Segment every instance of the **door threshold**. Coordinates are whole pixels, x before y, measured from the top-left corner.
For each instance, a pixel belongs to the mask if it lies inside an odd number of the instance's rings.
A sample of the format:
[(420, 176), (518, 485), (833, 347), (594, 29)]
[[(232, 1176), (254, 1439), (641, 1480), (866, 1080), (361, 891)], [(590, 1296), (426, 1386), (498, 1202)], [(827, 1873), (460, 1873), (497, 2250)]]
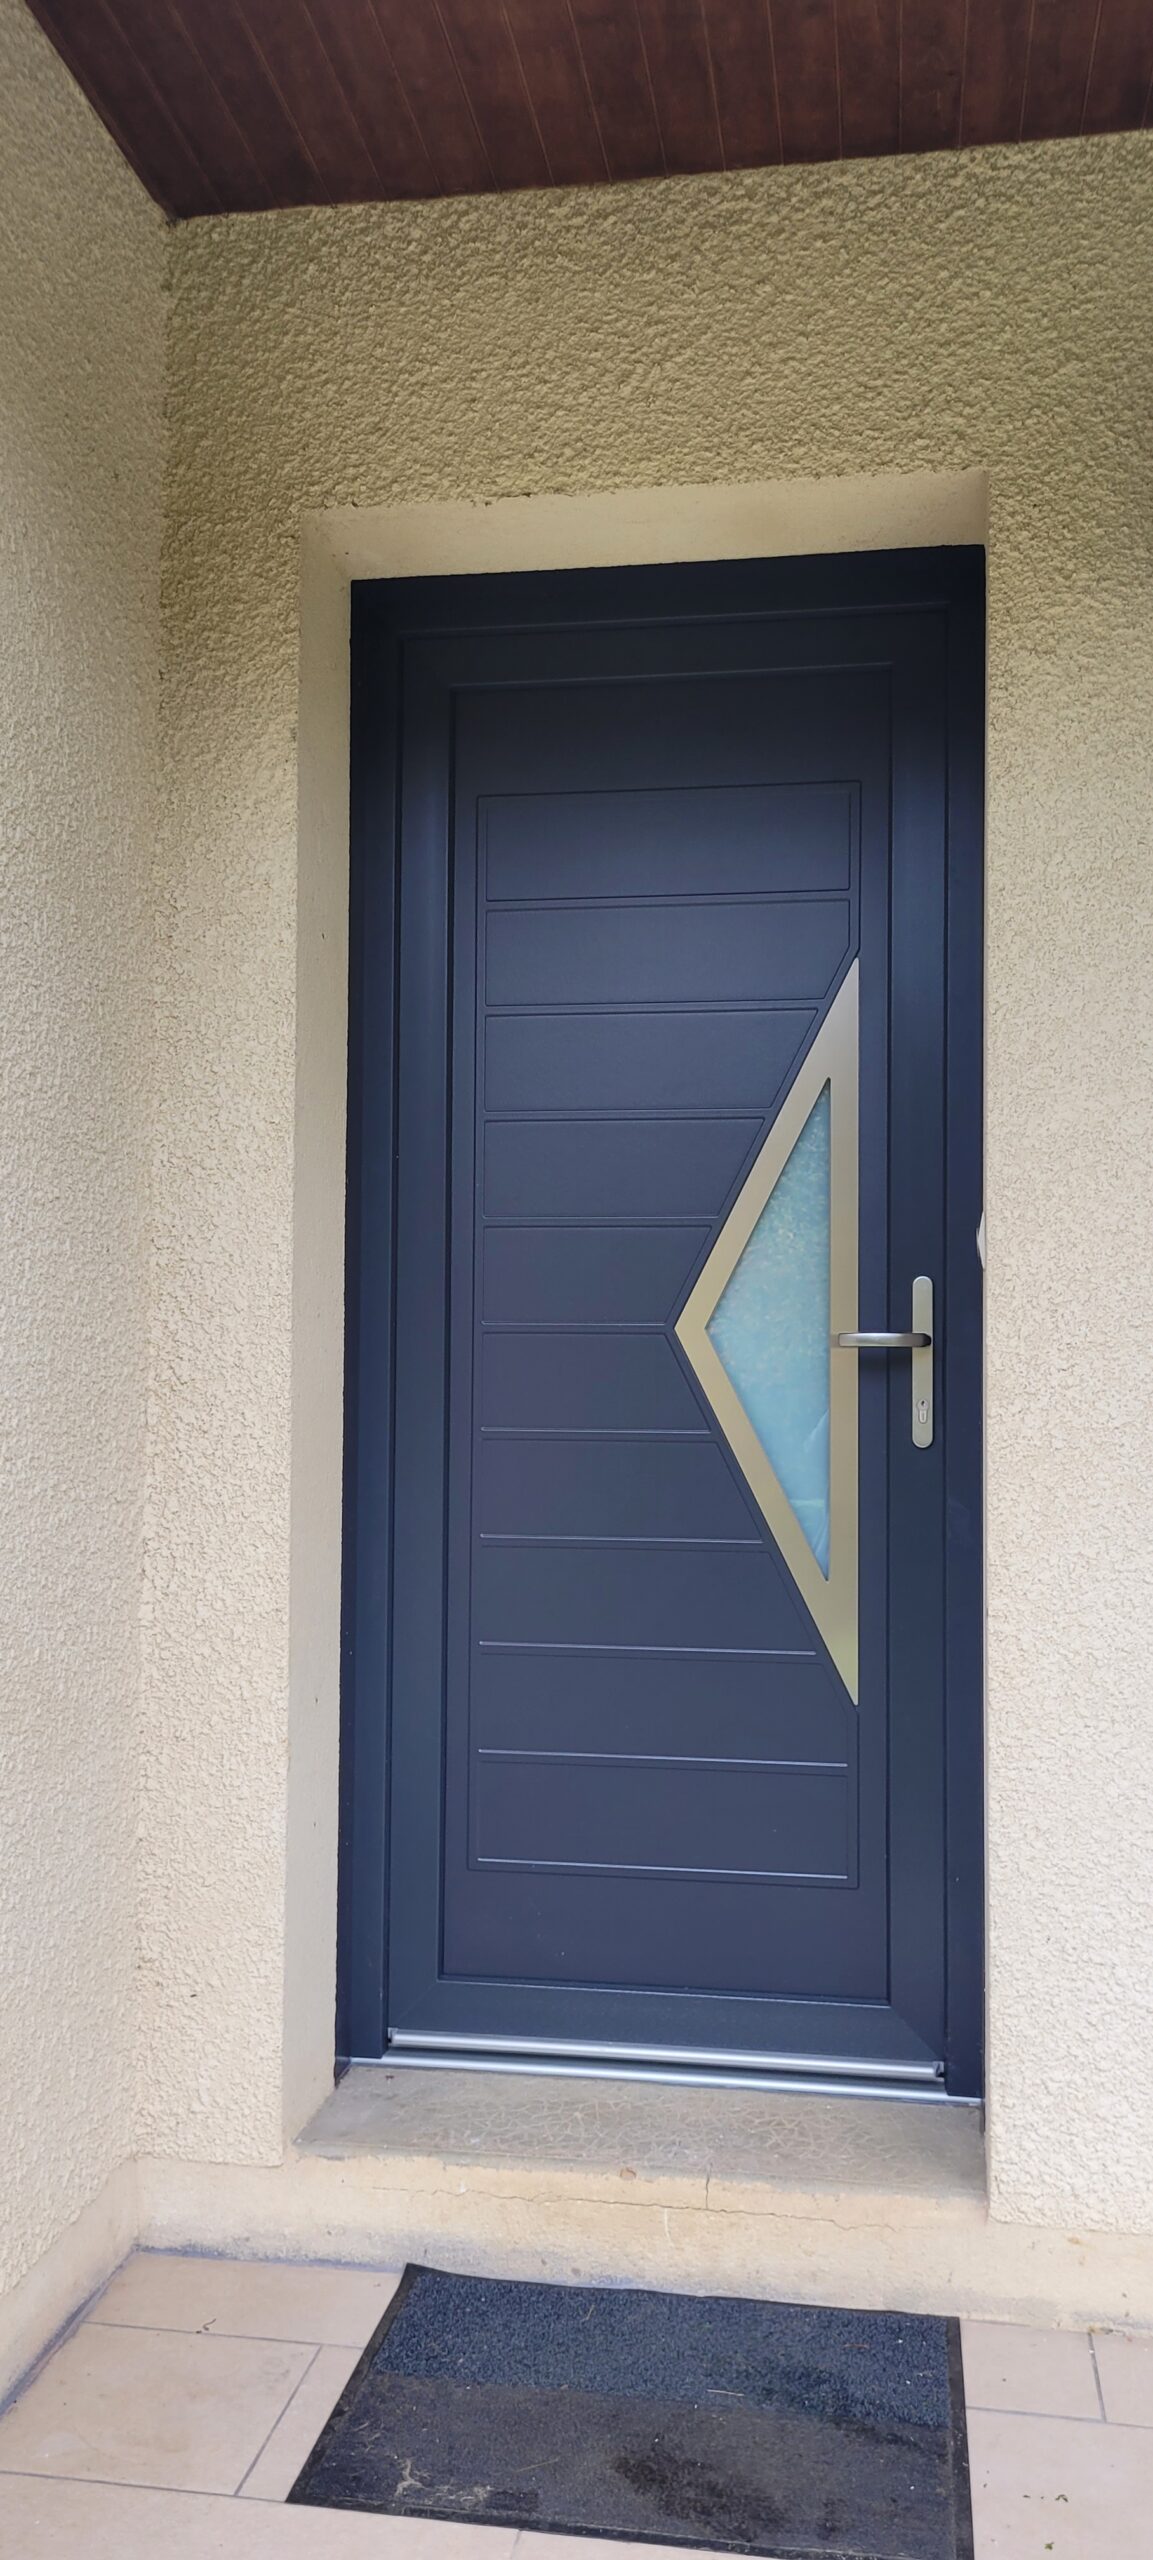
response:
[[(371, 2163), (371, 2175), (406, 2198), (408, 2256), (433, 2243), (425, 2230), (433, 2196), (443, 2196), (459, 2248), (468, 2242), (475, 2210), (492, 2213), (500, 2196), (589, 2203), (619, 2204), (635, 2178), (650, 2204), (720, 2207), (727, 2193), (742, 2223), (748, 2210), (770, 2213), (780, 2248), (782, 2199), (820, 2195), (867, 2201), (870, 2219), (881, 2202), (896, 2215), (921, 2209), (984, 2210), (986, 2190), (981, 2110), (972, 2103), (947, 2100), (903, 2106), (884, 2102), (896, 2093), (848, 2083), (841, 2089), (757, 2087), (744, 2078), (740, 2104), (733, 2095), (736, 2074), (720, 2084), (602, 2066), (596, 2072), (532, 2066), (511, 2069), (410, 2056), (351, 2066), (293, 2147), (297, 2157)], [(614, 2247), (596, 2262), (612, 2270)], [(572, 2251), (562, 2263), (573, 2278)]]
[(392, 2057), (403, 2051), (566, 2061), (582, 2064), (606, 2063), (714, 2073), (728, 2069), (740, 2075), (751, 2073), (819, 2078), (941, 2082), (945, 2075), (940, 2062), (896, 2062), (878, 2058), (833, 2056), (826, 2053), (779, 2052), (643, 2043), (604, 2042), (553, 2037), (505, 2036), (395, 2029), (387, 2047)]
[(877, 2100), (899, 2100), (965, 2109), (980, 2108), (979, 2098), (951, 2094), (940, 2079), (876, 2077), (854, 2072), (741, 2068), (714, 2065), (615, 2059), (541, 2052), (531, 2054), (408, 2046), (391, 2048), (381, 2057), (355, 2057), (347, 2067), (356, 2070), (479, 2072), (519, 2077), (611, 2081), (816, 2097), (850, 2097)]

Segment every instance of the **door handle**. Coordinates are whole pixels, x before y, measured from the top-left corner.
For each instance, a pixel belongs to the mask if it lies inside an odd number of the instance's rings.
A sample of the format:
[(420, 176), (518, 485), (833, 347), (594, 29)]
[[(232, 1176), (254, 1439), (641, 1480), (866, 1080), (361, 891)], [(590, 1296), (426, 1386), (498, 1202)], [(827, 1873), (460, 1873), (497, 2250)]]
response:
[(909, 1350), (911, 1354), (911, 1434), (915, 1447), (926, 1448), (932, 1445), (934, 1423), (933, 1348), (933, 1284), (931, 1278), (920, 1274), (912, 1283), (912, 1329), (908, 1331), (870, 1331), (838, 1333), (832, 1337), (832, 1347), (856, 1350)]
[(871, 1332), (844, 1332), (833, 1336), (833, 1347), (863, 1349), (900, 1349), (921, 1350), (930, 1347), (932, 1338), (929, 1333), (918, 1331), (875, 1331)]

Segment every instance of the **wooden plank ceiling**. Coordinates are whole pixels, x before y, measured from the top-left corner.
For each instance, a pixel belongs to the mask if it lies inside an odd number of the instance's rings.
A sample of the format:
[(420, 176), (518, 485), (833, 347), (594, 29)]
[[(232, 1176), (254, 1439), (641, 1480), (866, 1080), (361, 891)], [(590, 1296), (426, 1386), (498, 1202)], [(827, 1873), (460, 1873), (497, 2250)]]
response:
[(1133, 128), (1153, 122), (1153, 0), (30, 0), (34, 12), (151, 192), (176, 217), (276, 207), (592, 183), (777, 163), (917, 151)]

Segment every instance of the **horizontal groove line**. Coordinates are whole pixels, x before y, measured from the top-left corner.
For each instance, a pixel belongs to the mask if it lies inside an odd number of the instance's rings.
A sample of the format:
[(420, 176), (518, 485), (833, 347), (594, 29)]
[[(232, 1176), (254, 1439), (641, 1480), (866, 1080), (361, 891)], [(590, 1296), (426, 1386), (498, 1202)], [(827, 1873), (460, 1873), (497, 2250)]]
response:
[(728, 997), (699, 998), (687, 997), (645, 1001), (640, 999), (555, 1001), (527, 1000), (520, 1002), (485, 998), (483, 1008), (486, 1019), (591, 1019), (646, 1016), (691, 1015), (705, 1017), (758, 1015), (817, 1010), (825, 1001), (826, 990), (816, 995), (797, 994), (743, 999)]
[[(558, 795), (565, 799), (629, 802), (639, 799), (681, 800), (684, 795), (721, 792), (725, 795), (792, 793), (810, 801), (819, 795), (852, 795), (859, 787), (849, 772), (807, 780), (781, 781), (759, 777), (715, 783), (606, 783), (583, 786)], [(527, 784), (522, 788), (511, 786), (479, 792), (476, 799), (487, 820), (493, 809), (532, 802), (552, 807), (558, 792)], [(700, 617), (695, 614), (647, 615), (592, 616), (590, 626), (602, 632), (605, 628), (631, 629), (657, 621), (663, 629), (675, 622), (695, 623)], [(517, 621), (503, 626), (524, 636), (538, 628), (572, 629), (571, 623)], [(708, 621), (746, 620), (750, 617), (742, 610), (736, 614), (708, 615)], [(449, 636), (454, 626), (448, 626), (444, 636)]]
[(576, 1334), (591, 1336), (632, 1336), (645, 1335), (667, 1338), (671, 1325), (657, 1321), (619, 1321), (608, 1319), (599, 1323), (585, 1319), (559, 1320), (552, 1323), (512, 1319), (497, 1320), (481, 1317), (478, 1328), (482, 1333), (550, 1336)]
[(677, 1231), (683, 1228), (698, 1227), (706, 1231), (721, 1218), (722, 1209), (687, 1211), (681, 1214), (638, 1216), (589, 1215), (585, 1216), (508, 1214), (503, 1216), (482, 1211), (480, 1223), (483, 1229), (501, 1232), (582, 1232)]
[(478, 1746), (476, 1757), (482, 1760), (511, 1760), (521, 1763), (553, 1762), (568, 1765), (581, 1765), (708, 1769), (736, 1769), (781, 1772), (848, 1774), (849, 1763), (807, 1760), (765, 1759), (738, 1756), (556, 1750), (552, 1751), (518, 1747)]
[(702, 1114), (698, 1104), (690, 1111), (677, 1111), (666, 1103), (623, 1103), (619, 1111), (583, 1111), (578, 1102), (569, 1108), (556, 1108), (556, 1103), (542, 1103), (538, 1111), (528, 1102), (522, 1111), (487, 1111), (483, 1103), (477, 1115), (478, 1130), (486, 1137), (490, 1129), (598, 1129), (700, 1129), (730, 1129), (751, 1120), (759, 1130), (772, 1113), (782, 1085), (770, 1085), (768, 1102), (763, 1095), (745, 1103), (725, 1103), (723, 1110)]
[[(629, 636), (637, 632), (662, 638), (671, 633), (746, 633), (753, 625), (799, 622), (838, 623), (881, 613), (885, 618), (942, 612), (950, 600), (946, 584), (938, 594), (935, 583), (931, 596), (900, 596), (877, 604), (869, 598), (827, 601), (822, 598), (757, 599), (747, 604), (654, 605), (592, 609), (580, 620), (580, 636)], [(573, 622), (556, 613), (475, 615), (463, 630), (459, 619), (441, 621), (431, 613), (397, 620), (396, 638), (419, 642), (498, 637), (536, 642), (542, 632), (573, 636)], [(790, 654), (763, 666), (759, 660), (720, 670), (726, 676), (888, 672), (889, 662), (866, 645), (859, 654), (843, 657), (832, 650), (811, 663)], [(718, 672), (703, 643), (701, 659), (689, 667), (606, 675), (599, 666), (579, 679), (587, 685), (620, 687), (666, 681), (669, 673), (695, 681), (710, 679)], [(714, 786), (690, 784), (685, 788), (810, 789), (856, 788), (851, 772), (817, 776), (810, 782), (779, 784), (758, 780)], [(609, 583), (621, 576), (663, 581), (671, 590), (676, 575), (666, 564), (651, 563), (630, 569), (602, 565), (588, 573)], [(549, 672), (525, 677), (503, 675), (468, 690), (549, 689), (559, 681)], [(490, 802), (541, 797), (539, 790), (490, 791), (478, 796)], [(676, 785), (625, 784), (620, 792), (677, 789)], [(590, 794), (613, 786), (590, 786)]]
[(763, 1542), (759, 1537), (739, 1538), (668, 1537), (655, 1535), (602, 1535), (575, 1533), (481, 1532), (477, 1534), (479, 1544), (509, 1548), (548, 1548), (632, 1551), (638, 1549), (660, 1551), (763, 1552)]
[(765, 1108), (760, 1102), (744, 1106), (724, 1106), (713, 1111), (692, 1105), (678, 1111), (675, 1106), (627, 1106), (613, 1107), (547, 1106), (519, 1109), (503, 1108), (480, 1111), (486, 1128), (537, 1125), (542, 1121), (562, 1126), (637, 1124), (646, 1127), (668, 1125), (681, 1130), (686, 1124), (711, 1129), (717, 1125), (740, 1124), (750, 1120), (759, 1123), (765, 1116)]
[(723, 1111), (703, 1115), (698, 1106), (679, 1113), (670, 1106), (603, 1108), (586, 1111), (578, 1107), (563, 1109), (545, 1105), (538, 1109), (528, 1106), (514, 1115), (506, 1111), (496, 1112), (480, 1107), (477, 1124), (482, 1135), (495, 1125), (525, 1127), (674, 1127), (679, 1130), (698, 1125), (719, 1129), (750, 1122), (760, 1127), (772, 1113), (781, 1084), (769, 1090), (768, 1101), (763, 1096), (726, 1106)]
[(599, 1443), (662, 1444), (667, 1443), (712, 1444), (713, 1434), (705, 1427), (694, 1429), (599, 1429), (567, 1426), (510, 1426), (480, 1425), (480, 1439), (533, 1440)]
[(575, 1641), (518, 1640), (477, 1638), (477, 1650), (482, 1653), (551, 1655), (668, 1659), (816, 1662), (817, 1657), (814, 1649), (709, 1647), (583, 1643)]
[(845, 1871), (697, 1867), (656, 1863), (645, 1866), (620, 1862), (603, 1862), (551, 1859), (501, 1858), (476, 1854), (476, 1871), (556, 1872), (620, 1876), (716, 1879), (726, 1881), (763, 1881), (781, 1884), (848, 1888), (851, 1879)]
[(647, 912), (653, 908), (698, 910), (702, 908), (759, 907), (804, 909), (812, 906), (849, 905), (853, 894), (851, 884), (842, 887), (804, 890), (655, 891), (637, 891), (598, 895), (573, 893), (568, 895), (500, 898), (486, 895), (484, 902), (485, 915), (616, 912), (621, 910)]

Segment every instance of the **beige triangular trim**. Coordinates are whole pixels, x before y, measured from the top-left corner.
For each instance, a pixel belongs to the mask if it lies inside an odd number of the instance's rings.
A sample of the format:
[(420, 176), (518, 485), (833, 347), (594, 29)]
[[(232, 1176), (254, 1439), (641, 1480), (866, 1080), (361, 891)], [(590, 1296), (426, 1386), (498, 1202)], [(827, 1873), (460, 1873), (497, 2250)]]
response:
[(830, 1361), (830, 1552), (827, 1578), (708, 1336), (707, 1326), (752, 1233), (825, 1086), (830, 1090), (830, 1333), (854, 1332), (858, 1325), (858, 965), (854, 962), (811, 1046), (675, 1325), (679, 1340), (854, 1703), (858, 1697), (858, 1396), (856, 1359)]

